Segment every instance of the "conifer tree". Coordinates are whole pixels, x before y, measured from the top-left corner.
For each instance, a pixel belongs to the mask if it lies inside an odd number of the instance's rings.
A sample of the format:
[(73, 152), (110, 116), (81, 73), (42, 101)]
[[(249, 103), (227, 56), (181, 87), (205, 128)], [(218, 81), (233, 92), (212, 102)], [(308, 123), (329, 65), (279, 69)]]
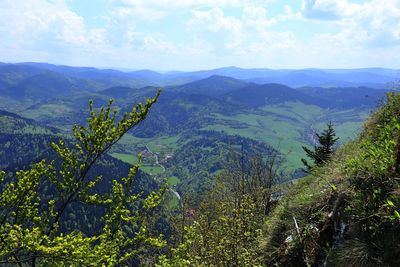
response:
[[(323, 164), (330, 159), (335, 150), (334, 146), (338, 139), (339, 139), (336, 135), (335, 131), (331, 122), (329, 122), (326, 129), (321, 133), (315, 135), (317, 136), (319, 145), (314, 146), (314, 151), (304, 146), (302, 147), (305, 152), (309, 158), (313, 161), (314, 165), (319, 166)], [(313, 166), (309, 164), (306, 159), (302, 158), (302, 161), (306, 168), (305, 172), (309, 172)]]

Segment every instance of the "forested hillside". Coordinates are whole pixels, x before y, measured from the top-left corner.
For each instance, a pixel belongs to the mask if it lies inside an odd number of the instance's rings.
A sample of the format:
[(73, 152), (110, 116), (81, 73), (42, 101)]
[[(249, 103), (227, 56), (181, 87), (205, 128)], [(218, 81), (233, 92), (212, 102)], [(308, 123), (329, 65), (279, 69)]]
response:
[[(268, 75), (272, 79), (274, 71), (261, 70), (224, 69), (193, 73), (176, 73), (158, 74), (150, 71), (128, 72), (90, 68), (79, 68), (46, 64), (25, 63), (23, 64), (3, 64), (0, 68), (0, 106), (5, 110), (13, 112), (24, 118), (28, 118), (33, 123), (68, 136), (75, 123), (84, 124), (86, 120), (88, 99), (92, 99), (96, 108), (106, 104), (110, 98), (114, 98), (116, 107), (122, 111), (129, 111), (133, 102), (143, 101), (154, 94), (158, 89), (154, 84), (161, 84), (168, 77), (168, 84), (182, 84), (166, 86), (153, 110), (142, 124), (125, 135), (121, 142), (110, 151), (110, 155), (127, 163), (137, 162), (137, 153), (149, 150), (153, 153), (145, 153), (145, 165), (142, 169), (156, 178), (161, 175), (174, 178), (178, 192), (190, 191), (195, 192), (210, 185), (215, 169), (208, 166), (221, 166), (218, 159), (223, 152), (218, 150), (201, 150), (207, 155), (207, 163), (200, 162), (193, 168), (189, 168), (184, 159), (190, 145), (195, 150), (199, 139), (209, 143), (216, 142), (211, 136), (219, 136), (223, 139), (236, 138), (236, 143), (228, 143), (233, 146), (252, 140), (274, 148), (285, 156), (284, 167), (295, 178), (301, 175), (300, 169), (302, 165), (300, 160), (304, 155), (302, 145), (311, 146), (315, 143), (314, 133), (321, 130), (328, 121), (332, 121), (342, 144), (355, 137), (368, 113), (377, 106), (384, 97), (386, 90), (363, 87), (310, 87), (313, 82), (303, 83), (309, 87), (292, 88), (285, 85), (272, 83), (260, 84), (249, 82), (249, 77), (258, 77)], [(325, 79), (327, 75), (338, 75), (354, 81), (350, 73), (356, 72), (359, 80), (366, 74), (362, 71), (329, 71), (307, 70), (302, 73), (313, 73), (312, 78), (322, 74), (321, 79)], [(24, 127), (18, 129), (20, 134), (36, 134), (31, 137), (32, 143), (37, 143), (34, 138), (41, 138), (38, 134), (53, 134)], [(394, 74), (387, 70), (376, 70), (372, 69), (364, 72), (385, 76), (388, 80)], [(17, 134), (9, 123), (2, 127), (12, 135)], [(258, 145), (254, 148), (261, 154), (269, 154), (262, 146)], [(281, 78), (297, 71), (277, 71)], [(156, 154), (163, 166), (157, 165), (154, 159)], [(230, 75), (247, 80), (242, 80), (218, 75)], [(189, 84), (183, 81), (191, 76)], [(290, 85), (291, 79), (283, 81)], [(174, 165), (167, 164), (172, 160)], [(195, 182), (190, 181), (198, 176)], [(27, 158), (33, 157), (28, 153)]]
[[(366, 122), (358, 139), (338, 148), (332, 159), (319, 166), (312, 167), (311, 174), (292, 184), (281, 170), (281, 164), (284, 157), (272, 148), (265, 147), (266, 155), (258, 154), (253, 148), (262, 145), (250, 142), (232, 146), (228, 154), (217, 159), (223, 165), (219, 167), (207, 166), (216, 170), (214, 183), (200, 194), (198, 203), (189, 195), (183, 195), (180, 200), (180, 209), (172, 211), (164, 185), (159, 193), (147, 191), (157, 189), (156, 180), (153, 187), (138, 174), (138, 163), (129, 169), (121, 165), (113, 170), (106, 157), (100, 161), (101, 156), (132, 127), (145, 118), (156, 98), (136, 107), (115, 125), (110, 105), (95, 112), (92, 107), (87, 126), (74, 127), (75, 149), (61, 141), (52, 144), (55, 161), (42, 161), (26, 167), (26, 171), (10, 171), (1, 173), (2, 180), (0, 210), (3, 219), (0, 226), (2, 241), (1, 260), (5, 263), (52, 265), (69, 263), (111, 266), (121, 264), (169, 266), (311, 266), (397, 266), (400, 249), (397, 237), (400, 230), (399, 202), (400, 146), (400, 95), (390, 93), (386, 104), (377, 110)], [(227, 139), (210, 131), (205, 135), (215, 139), (211, 143), (201, 139), (186, 145), (205, 148), (202, 153), (185, 152), (185, 164), (196, 168), (206, 150), (211, 152), (221, 144), (238, 143), (241, 139)], [(127, 177), (120, 179), (114, 176), (121, 171), (129, 173)], [(4, 113), (9, 117), (24, 121), (20, 116)]]
[(295, 1), (255, 0), (0, 0), (0, 267), (341, 267), (400, 267), (400, 0), (299, 0)]
[(160, 266), (364, 266), (398, 266), (400, 249), (398, 237), (400, 230), (400, 196), (399, 192), (400, 158), (400, 95), (389, 94), (386, 104), (375, 112), (364, 124), (364, 129), (358, 138), (338, 149), (331, 160), (319, 167), (313, 167), (311, 174), (290, 186), (283, 183), (280, 176), (275, 172), (274, 157), (264, 162), (260, 159), (252, 159), (243, 170), (240, 159), (218, 176), (217, 183), (204, 200), (195, 216), (189, 218), (190, 223), (186, 222), (181, 243), (178, 247), (171, 250), (171, 254), (162, 256)]
[[(0, 64), (0, 166), (3, 171), (0, 175), (0, 263), (51, 266), (67, 265), (86, 266), (314, 266), (397, 266), (399, 250), (397, 239), (400, 225), (398, 185), (399, 167), (400, 98), (398, 94), (388, 92), (397, 90), (382, 85), (395, 74), (387, 70), (337, 70), (269, 71), (264, 69), (248, 70), (229, 68), (193, 73), (159, 73), (148, 71), (125, 72), (30, 63)], [(321, 145), (316, 135), (330, 122), (339, 138), (332, 159), (308, 170), (302, 163), (308, 149)], [(375, 72), (379, 87), (358, 87), (375, 84), (363, 76)], [(316, 78), (346, 87), (332, 86), (316, 87)]]

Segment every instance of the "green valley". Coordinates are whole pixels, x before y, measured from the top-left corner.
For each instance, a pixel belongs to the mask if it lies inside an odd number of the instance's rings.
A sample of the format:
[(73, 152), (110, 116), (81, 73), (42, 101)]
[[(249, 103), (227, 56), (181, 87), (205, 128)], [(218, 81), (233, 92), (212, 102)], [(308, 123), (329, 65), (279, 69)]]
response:
[[(210, 164), (199, 162), (200, 168), (190, 168), (182, 162), (174, 161), (174, 167), (169, 166), (168, 161), (181, 157), (176, 153), (182, 153), (197, 140), (207, 138), (211, 143), (216, 141), (202, 134), (208, 132), (217, 132), (220, 138), (238, 137), (238, 143), (225, 145), (234, 146), (243, 143), (247, 138), (272, 146), (285, 156), (284, 169), (289, 173), (296, 171), (303, 166), (300, 160), (304, 155), (302, 145), (310, 146), (314, 144), (313, 135), (320, 130), (330, 121), (334, 124), (341, 143), (354, 139), (361, 128), (363, 121), (385, 95), (385, 91), (371, 88), (323, 88), (309, 87), (293, 88), (277, 84), (267, 84), (261, 85), (221, 76), (215, 75), (181, 85), (165, 87), (157, 104), (143, 123), (122, 138), (110, 153), (111, 156), (128, 164), (137, 163), (137, 154), (142, 153), (143, 171), (158, 178), (185, 173), (184, 177), (179, 177), (178, 190), (197, 190), (198, 183), (187, 183), (186, 179), (201, 171), (208, 175), (200, 174), (202, 183), (208, 183), (212, 176), (206, 166), (213, 165), (212, 161), (219, 161), (220, 153), (204, 147), (193, 147), (205, 153), (218, 153), (209, 157)], [(40, 68), (44, 66), (18, 66), (13, 66), (13, 75), (20, 78), (14, 82), (8, 81), (10, 87), (0, 90), (0, 96), (12, 97), (14, 101), (21, 101), (19, 115), (68, 135), (70, 130), (75, 123), (86, 123), (88, 100), (92, 99), (96, 108), (106, 104), (109, 98), (114, 98), (115, 108), (123, 112), (128, 111), (132, 102), (141, 101), (157, 92), (158, 87), (131, 88), (131, 79), (119, 73), (119, 82), (115, 82), (111, 87), (102, 89), (108, 85), (92, 86), (94, 84), (100, 84), (99, 79), (104, 71), (92, 76), (81, 73), (77, 77), (73, 68), (59, 70), (56, 66), (51, 70)], [(47, 80), (47, 74), (56, 85), (63, 86), (65, 97), (61, 94), (50, 97), (35, 89), (24, 89), (40, 85), (39, 79)], [(20, 128), (18, 130), (25, 133), (40, 133), (39, 128)], [(82, 91), (76, 88), (77, 81), (84, 81)], [(20, 94), (9, 95), (10, 90), (22, 90)], [(265, 154), (262, 147), (255, 147), (256, 153)], [(15, 102), (10, 102), (9, 110), (14, 110)], [(4, 128), (12, 129), (10, 125), (4, 124)], [(9, 72), (11, 67), (1, 67)], [(158, 157), (159, 163), (155, 162), (154, 156)], [(34, 98), (28, 97), (33, 94), (38, 94)], [(1, 104), (7, 108), (7, 101)], [(339, 101), (331, 101), (332, 97)], [(32, 104), (27, 106), (27, 101)]]
[[(351, 167), (355, 173), (361, 168), (370, 170), (369, 156), (358, 161), (361, 165), (348, 163), (363, 148), (353, 147), (360, 142), (371, 149), (371, 142), (358, 139), (365, 121), (374, 109), (383, 103), (388, 90), (365, 87), (292, 87), (274, 83), (259, 84), (215, 74), (197, 79), (184, 77), (166, 78), (150, 72), (135, 73), (141, 80), (119, 72), (55, 67), (38, 65), (6, 65), (0, 86), (0, 130), (0, 156), (3, 179), (10, 189), (18, 179), (37, 179), (38, 189), (26, 188), (21, 184), (17, 187), (37, 196), (43, 207), (35, 211), (57, 229), (50, 234), (56, 236), (65, 232), (75, 245), (80, 239), (89, 244), (75, 256), (85, 263), (84, 254), (101, 252), (118, 258), (111, 248), (121, 246), (116, 243), (93, 241), (89, 236), (99, 233), (98, 237), (110, 239), (111, 229), (127, 244), (139, 236), (147, 244), (137, 243), (144, 256), (129, 256), (131, 245), (125, 253), (131, 264), (167, 266), (205, 266), (220, 266), (224, 261), (234, 262), (232, 266), (296, 264), (301, 267), (305, 263), (335, 262), (342, 252), (333, 239), (347, 237), (328, 232), (325, 237), (325, 226), (337, 232), (337, 223), (359, 224), (346, 215), (350, 206), (359, 215), (369, 211), (358, 208), (357, 201), (370, 201), (356, 186), (357, 176), (349, 181), (356, 195), (350, 194), (343, 170)], [(305, 157), (303, 146), (311, 148), (320, 145), (315, 135), (323, 130), (331, 121), (339, 139), (338, 151), (329, 165), (311, 168), (310, 176), (303, 169), (301, 159)], [(361, 138), (381, 136), (376, 120), (386, 125), (385, 116), (390, 117), (399, 99), (391, 97), (388, 107), (384, 106), (367, 123)], [(389, 216), (384, 225), (392, 227), (396, 221), (396, 194), (381, 196), (382, 190), (372, 193), (387, 202), (378, 209)], [(45, 242), (34, 238), (34, 229), (29, 226), (37, 223), (31, 213), (25, 213), (26, 238), (35, 239), (35, 246)], [(29, 199), (12, 214), (18, 222), (18, 211), (30, 206)], [(0, 216), (15, 208), (4, 199), (7, 209), (0, 208)], [(378, 138), (384, 151), (394, 145)], [(349, 249), (360, 249), (361, 244), (345, 243)], [(342, 206), (342, 194), (352, 204), (347, 207)], [(293, 232), (292, 221), (303, 231)], [(396, 262), (391, 258), (383, 254), (382, 260)], [(363, 259), (358, 253), (352, 252), (360, 263)], [(241, 251), (232, 250), (232, 244), (237, 244)], [(154, 78), (155, 82), (146, 81), (147, 74)], [(68, 248), (56, 252), (66, 256)], [(367, 237), (362, 246), (371, 246)], [(365, 252), (368, 257), (378, 257), (371, 252)], [(74, 236), (78, 228), (83, 237)], [(370, 155), (379, 158), (380, 150)], [(207, 249), (203, 245), (203, 240), (208, 240)], [(358, 235), (354, 229), (348, 236)], [(107, 262), (106, 258), (100, 257), (99, 262)], [(56, 208), (49, 199), (59, 203)], [(337, 221), (331, 221), (330, 211)], [(371, 220), (380, 232), (382, 228)], [(36, 253), (25, 247), (26, 253)], [(54, 208), (61, 214), (51, 213)], [(68, 247), (64, 241), (60, 248)], [(132, 109), (132, 102), (139, 105)], [(82, 82), (82, 91), (77, 87)], [(14, 172), (23, 169), (29, 172)]]

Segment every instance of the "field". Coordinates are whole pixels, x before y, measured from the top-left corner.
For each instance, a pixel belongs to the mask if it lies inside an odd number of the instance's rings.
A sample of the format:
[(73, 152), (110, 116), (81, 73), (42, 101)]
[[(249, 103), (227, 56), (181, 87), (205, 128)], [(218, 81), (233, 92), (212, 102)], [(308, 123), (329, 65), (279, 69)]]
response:
[(164, 170), (162, 167), (158, 166), (143, 166), (143, 164), (140, 168), (140, 170), (141, 170), (151, 175), (156, 175), (161, 174), (165, 171)]
[[(332, 121), (341, 143), (344, 143), (355, 138), (361, 129), (363, 120), (368, 116), (368, 112), (363, 110), (333, 110), (323, 109), (319, 107), (298, 102), (287, 102), (282, 104), (265, 106), (261, 108), (262, 113), (251, 112), (243, 113), (232, 116), (228, 116), (217, 113), (213, 113), (208, 116), (218, 122), (207, 125), (199, 130), (211, 130), (225, 133), (231, 135), (238, 135), (244, 137), (250, 138), (270, 144), (280, 151), (286, 159), (284, 168), (289, 171), (302, 167), (301, 158), (306, 156), (301, 146), (312, 146), (312, 135), (324, 129), (327, 122)], [(130, 164), (138, 163), (136, 155), (145, 147), (148, 147), (152, 153), (158, 153), (160, 162), (166, 154), (172, 154), (186, 142), (191, 141), (188, 139), (179, 141), (180, 135), (173, 136), (163, 135), (152, 138), (140, 138), (128, 133), (118, 142), (123, 146), (125, 151), (112, 152), (112, 156)], [(164, 172), (160, 166), (142, 166), (141, 169), (147, 173), (153, 175), (158, 175)], [(179, 184), (179, 179), (171, 178), (169, 180), (172, 186)]]
[[(283, 104), (266, 106), (261, 109), (267, 114), (241, 114), (234, 116), (224, 116), (220, 114), (213, 114), (214, 118), (220, 119), (223, 123), (209, 125), (203, 128), (205, 130), (211, 130), (223, 132), (230, 134), (235, 134), (246, 137), (269, 143), (284, 154), (286, 159), (285, 167), (289, 170), (293, 170), (302, 166), (301, 158), (305, 156), (302, 146), (307, 145), (311, 145), (311, 135), (324, 129), (327, 122), (332, 121), (338, 136), (343, 143), (355, 138), (361, 129), (362, 123), (367, 116), (369, 112), (360, 110), (348, 110), (344, 111), (326, 110), (319, 107), (296, 102), (288, 102)], [(238, 122), (247, 126), (245, 127), (235, 127)]]
[(180, 182), (179, 178), (175, 176), (170, 176), (167, 181), (168, 185), (171, 186), (175, 186), (179, 184)]
[(115, 153), (111, 153), (110, 155), (122, 161), (133, 165), (138, 163), (138, 157), (133, 154)]

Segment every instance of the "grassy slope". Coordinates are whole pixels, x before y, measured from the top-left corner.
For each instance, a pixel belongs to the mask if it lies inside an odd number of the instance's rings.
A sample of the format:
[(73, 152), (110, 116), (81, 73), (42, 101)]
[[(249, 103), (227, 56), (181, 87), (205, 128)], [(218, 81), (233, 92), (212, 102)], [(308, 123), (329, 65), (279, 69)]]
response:
[[(293, 216), (296, 220), (302, 232), (312, 225), (319, 228), (324, 224), (333, 208), (333, 204), (337, 198), (338, 192), (343, 192), (348, 190), (348, 185), (344, 179), (345, 175), (343, 172), (345, 165), (348, 159), (356, 155), (359, 151), (357, 143), (350, 143), (339, 149), (330, 163), (326, 166), (318, 169), (313, 174), (299, 180), (297, 182), (280, 202), (273, 212), (266, 220), (264, 228), (264, 234), (266, 238), (262, 241), (262, 245), (269, 255), (275, 255), (266, 257), (269, 263), (284, 261), (286, 263), (300, 253), (295, 250), (301, 246), (300, 241), (296, 240), (297, 234), (294, 225)], [(284, 243), (289, 236), (297, 241), (291, 243)], [(315, 255), (309, 255), (309, 257), (315, 257)]]
[[(305, 266), (305, 261), (320, 263), (327, 260), (329, 266), (398, 266), (399, 262), (397, 255), (400, 251), (400, 245), (397, 238), (400, 233), (400, 194), (398, 177), (400, 168), (400, 95), (390, 100), (390, 104), (379, 110), (368, 120), (360, 138), (347, 144), (338, 150), (329, 164), (314, 170), (312, 174), (298, 181), (280, 202), (271, 215), (266, 218), (264, 230), (264, 238), (260, 244), (266, 252), (266, 262), (270, 265)], [(339, 225), (347, 225), (346, 230), (343, 235), (338, 236), (341, 246), (335, 243), (332, 232)], [(300, 229), (300, 237), (296, 232), (294, 224), (295, 217)]]
[[(311, 144), (307, 136), (314, 131), (319, 131), (325, 127), (327, 122), (333, 121), (336, 131), (342, 142), (346, 142), (355, 138), (361, 129), (362, 122), (365, 118), (369, 111), (361, 110), (348, 110), (342, 111), (328, 110), (312, 105), (308, 105), (298, 102), (288, 102), (284, 104), (264, 106), (262, 110), (268, 112), (264, 115), (252, 114), (240, 114), (236, 116), (229, 117), (218, 114), (213, 114), (214, 118), (222, 119), (225, 123), (210, 125), (204, 128), (208, 130), (224, 131), (230, 134), (236, 134), (272, 144), (286, 156), (289, 170), (301, 167), (300, 159), (305, 156), (302, 146)], [(246, 124), (247, 128), (235, 128), (229, 125), (236, 121)]]

